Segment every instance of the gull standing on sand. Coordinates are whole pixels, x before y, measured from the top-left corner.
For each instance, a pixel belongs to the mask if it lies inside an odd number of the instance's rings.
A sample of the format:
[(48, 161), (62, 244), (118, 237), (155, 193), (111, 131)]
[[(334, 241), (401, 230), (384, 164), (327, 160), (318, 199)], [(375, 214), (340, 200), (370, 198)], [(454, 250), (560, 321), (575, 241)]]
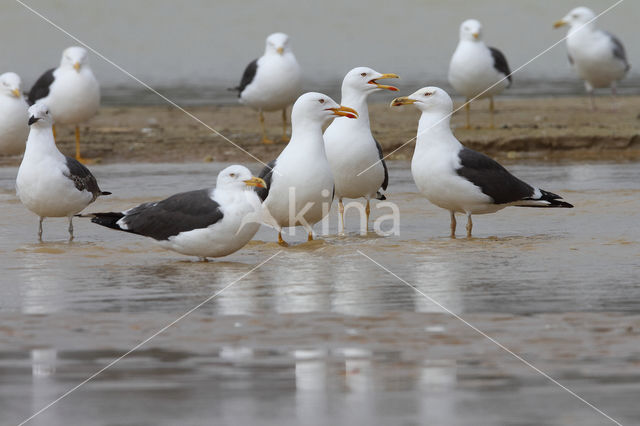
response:
[(329, 97), (320, 93), (311, 92), (300, 96), (293, 106), (291, 115), (292, 129), (291, 141), (276, 159), (270, 162), (262, 171), (259, 176), (265, 180), (267, 188), (258, 191), (265, 210), (266, 223), (275, 227), (278, 231), (278, 244), (287, 246), (286, 242), (282, 239), (282, 228), (301, 225), (307, 230), (309, 242), (314, 238), (312, 226), (328, 214), (334, 197), (334, 179), (326, 156), (322, 128), (325, 123), (334, 117), (348, 117), (354, 119), (359, 116), (354, 109), (339, 105)]
[(595, 111), (595, 104), (592, 91), (596, 88), (611, 87), (613, 97), (615, 98), (617, 81), (622, 79), (630, 69), (630, 65), (627, 60), (625, 49), (621, 41), (612, 34), (605, 31), (596, 29), (595, 24), (596, 16), (593, 11), (585, 7), (577, 7), (569, 12), (564, 18), (553, 24), (555, 29), (566, 25), (570, 26), (567, 37), (568, 59), (584, 83), (590, 99), (591, 106)]
[(262, 142), (268, 144), (274, 143), (266, 135), (263, 111), (271, 111), (282, 110), (283, 129), (282, 140), (287, 141), (287, 131), (286, 108), (293, 103), (300, 94), (302, 89), (302, 72), (290, 46), (288, 34), (280, 33), (275, 33), (268, 36), (266, 40), (266, 46), (264, 55), (253, 61), (246, 67), (241, 80), (240, 85), (230, 90), (237, 90), (240, 102), (254, 109), (258, 110), (262, 133)]
[(489, 98), (490, 104), (490, 127), (494, 129), (494, 96), (501, 93), (505, 88), (510, 87), (512, 80), (511, 73), (506, 59), (502, 52), (493, 47), (488, 47), (482, 39), (482, 26), (480, 22), (474, 19), (470, 19), (463, 22), (460, 27), (460, 40), (451, 60), (447, 79), (456, 91), (466, 97), (465, 109), (466, 113), (466, 128), (470, 129), (470, 108), (471, 100)]
[(45, 217), (69, 217), (69, 241), (73, 240), (73, 229), (72, 218), (99, 196), (111, 194), (101, 191), (95, 178), (88, 169), (75, 159), (63, 155), (56, 147), (52, 129), (53, 122), (52, 115), (46, 104), (39, 103), (29, 108), (30, 117), (28, 121), (31, 128), (27, 139), (25, 153), (16, 178), (16, 186), (17, 194), (23, 204), (40, 218), (39, 223), (38, 237), (42, 242), (42, 224)]
[(122, 212), (93, 213), (81, 216), (93, 218), (91, 222), (110, 228), (153, 238), (164, 248), (186, 255), (196, 256), (206, 262), (208, 257), (220, 257), (228, 255), (244, 247), (253, 237), (260, 226), (261, 201), (257, 194), (251, 187), (265, 188), (265, 183), (262, 179), (252, 176), (250, 170), (243, 166), (233, 165), (224, 169), (218, 174), (216, 187), (176, 194), (162, 201), (148, 202)]
[[(61, 62), (58, 68), (48, 70), (39, 78), (29, 92), (28, 101), (30, 105), (43, 102), (48, 106), (57, 125), (70, 124), (75, 126), (76, 160), (85, 162), (80, 153), (80, 135), (79, 124), (87, 121), (97, 114), (100, 104), (100, 86), (89, 65), (87, 50), (82, 47), (72, 46), (63, 51)], [(53, 131), (55, 139), (55, 127)]]
[(14, 155), (21, 154), (25, 148), (25, 143), (29, 132), (28, 119), (29, 121), (28, 106), (21, 92), (21, 79), (16, 73), (8, 72), (0, 75), (0, 155)]
[(511, 174), (497, 162), (485, 155), (464, 147), (454, 136), (450, 127), (450, 117), (453, 107), (451, 99), (444, 90), (434, 87), (425, 87), (406, 97), (396, 98), (391, 105), (396, 106), (412, 104), (422, 112), (419, 122), (416, 145), (411, 165), (412, 175), (418, 188), (430, 202), (450, 212), (451, 224), (451, 237), (455, 238), (456, 221), (454, 213), (463, 213), (467, 215), (467, 237), (470, 238), (472, 233), (472, 214), (483, 214), (492, 213), (508, 206), (533, 207), (557, 207), (572, 208), (571, 204), (562, 201), (560, 196), (529, 185)]
[(358, 111), (358, 119), (336, 118), (325, 131), (324, 136), (326, 153), (335, 182), (335, 195), (338, 199), (340, 219), (339, 226), (339, 232), (344, 234), (344, 211), (343, 198), (366, 198), (366, 227), (367, 231), (370, 211), (370, 199), (386, 200), (385, 196), (378, 191), (387, 189), (388, 183), (388, 170), (383, 158), (382, 147), (372, 135), (370, 127), (367, 99), (369, 94), (383, 90), (397, 91), (397, 87), (379, 84), (376, 80), (392, 78), (398, 78), (397, 74), (382, 74), (370, 68), (364, 67), (357, 67), (348, 72), (342, 83), (342, 95), (341, 104), (348, 106)]

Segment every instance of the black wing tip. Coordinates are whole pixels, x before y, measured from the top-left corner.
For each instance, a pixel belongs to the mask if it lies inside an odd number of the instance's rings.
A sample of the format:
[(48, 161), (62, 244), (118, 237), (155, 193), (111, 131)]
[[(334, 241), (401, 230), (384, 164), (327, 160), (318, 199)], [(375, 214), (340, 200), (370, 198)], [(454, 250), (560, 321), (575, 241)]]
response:
[(112, 193), (108, 191), (101, 191), (99, 195), (103, 196), (112, 195)]
[(554, 193), (549, 192), (544, 190), (540, 190), (542, 195), (539, 199), (549, 203), (548, 207), (572, 208), (575, 207), (569, 203), (562, 200), (562, 197)]
[(125, 215), (120, 212), (105, 212), (103, 213), (92, 213), (83, 217), (91, 217), (91, 222), (103, 226), (113, 229), (120, 230), (124, 230), (116, 223)]
[(381, 200), (382, 201), (387, 199), (385, 195), (378, 191), (376, 194), (376, 198), (377, 200)]

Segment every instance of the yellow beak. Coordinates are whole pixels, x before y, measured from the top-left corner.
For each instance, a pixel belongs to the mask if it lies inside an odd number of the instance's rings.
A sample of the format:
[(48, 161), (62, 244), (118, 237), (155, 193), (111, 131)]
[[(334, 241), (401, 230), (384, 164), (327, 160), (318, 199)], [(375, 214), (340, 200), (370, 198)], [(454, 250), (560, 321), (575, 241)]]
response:
[(472, 33), (472, 36), (475, 38), (473, 39), (478, 39), (479, 37), (479, 33)]
[(369, 84), (373, 84), (377, 87), (384, 90), (397, 91), (398, 91), (398, 88), (388, 85), (384, 85), (377, 83), (377, 80), (381, 79), (398, 78), (400, 77), (396, 74), (392, 73), (385, 73), (380, 77), (376, 79), (373, 79), (368, 82)]
[(278, 47), (277, 49), (277, 53), (281, 55), (284, 53), (284, 48), (282, 47)]
[(558, 20), (560, 21), (556, 21), (553, 25), (553, 28), (559, 28), (567, 24), (567, 22), (563, 20)]
[(14, 89), (10, 92), (17, 98), (19, 98), (21, 94), (20, 90), (18, 89)]
[(81, 67), (81, 64), (79, 62), (75, 62), (73, 66), (74, 70), (75, 69), (78, 73)]
[(417, 101), (408, 97), (397, 97), (399, 98), (395, 98), (391, 103), (391, 106), (399, 106), (412, 104), (416, 102)]
[(253, 178), (244, 181), (244, 183), (248, 186), (252, 186), (262, 188), (266, 188), (266, 184), (264, 180), (258, 177), (251, 177)]
[(349, 107), (343, 106), (342, 105), (338, 108), (331, 108), (327, 109), (333, 111), (333, 115), (336, 116), (342, 116), (354, 119), (358, 118), (358, 114), (357, 111)]

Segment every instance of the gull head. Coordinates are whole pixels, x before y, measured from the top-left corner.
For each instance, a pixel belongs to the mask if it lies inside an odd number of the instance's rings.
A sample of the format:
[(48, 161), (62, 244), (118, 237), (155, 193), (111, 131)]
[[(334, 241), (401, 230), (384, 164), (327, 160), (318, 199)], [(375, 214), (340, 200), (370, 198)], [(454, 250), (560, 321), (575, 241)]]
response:
[(446, 91), (437, 87), (426, 87), (418, 90), (409, 96), (396, 98), (392, 101), (391, 106), (399, 106), (411, 104), (423, 112), (438, 112), (444, 114), (450, 114), (453, 109), (453, 103)]
[(570, 11), (565, 17), (558, 21), (554, 22), (554, 28), (558, 28), (567, 25), (571, 27), (579, 26), (584, 25), (595, 19), (596, 15), (592, 10), (586, 7), (577, 7)]
[(77, 46), (69, 47), (63, 51), (61, 62), (61, 67), (68, 68), (73, 68), (76, 72), (80, 72), (82, 67), (88, 65), (88, 53), (86, 49), (82, 47)]
[(292, 124), (302, 122), (315, 122), (322, 125), (334, 117), (346, 117), (354, 119), (358, 117), (358, 113), (354, 109), (340, 105), (328, 96), (317, 92), (311, 92), (301, 95), (293, 105), (291, 116), (292, 118)]
[(21, 98), (21, 80), (17, 73), (11, 72), (7, 72), (0, 75), (0, 92), (5, 95), (17, 98)]
[(29, 116), (30, 117), (28, 123), (30, 126), (41, 127), (51, 127), (53, 124), (53, 119), (51, 115), (50, 111), (47, 105), (41, 102), (32, 105), (28, 110)]
[(248, 168), (240, 165), (232, 165), (224, 169), (218, 174), (217, 181), (217, 187), (219, 188), (232, 189), (230, 188), (242, 190), (251, 187), (258, 187), (263, 188), (267, 186), (263, 179), (253, 176)]
[(286, 53), (291, 52), (289, 41), (289, 36), (286, 34), (277, 32), (270, 35), (266, 38), (266, 45), (265, 54), (272, 54), (283, 55)]
[(460, 27), (460, 40), (471, 41), (478, 41), (482, 40), (482, 24), (478, 20), (474, 19), (468, 19), (463, 22)]
[(368, 67), (357, 67), (348, 72), (345, 77), (342, 84), (342, 91), (348, 90), (366, 93), (376, 92), (381, 90), (398, 91), (398, 89), (393, 86), (380, 84), (377, 80), (393, 78), (399, 78), (398, 75), (391, 73), (382, 74)]

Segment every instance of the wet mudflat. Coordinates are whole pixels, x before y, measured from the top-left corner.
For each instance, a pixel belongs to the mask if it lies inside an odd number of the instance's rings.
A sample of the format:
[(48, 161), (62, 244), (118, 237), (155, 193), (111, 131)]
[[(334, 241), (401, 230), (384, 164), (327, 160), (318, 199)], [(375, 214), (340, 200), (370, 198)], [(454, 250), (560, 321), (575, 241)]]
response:
[[(279, 248), (274, 231), (264, 226), (246, 248), (222, 260), (202, 264), (156, 247), (151, 240), (102, 228), (76, 218), (76, 241), (68, 244), (65, 219), (47, 219), (43, 245), (36, 240), (37, 219), (17, 201), (13, 188), (16, 168), (0, 168), (0, 363), (0, 424), (17, 424), (216, 293), (222, 292), (30, 422), (43, 425), (298, 424), (445, 424), (449, 425), (606, 424), (610, 421), (429, 300), (435, 300), (622, 423), (640, 423), (640, 286), (638, 282), (640, 255), (640, 163), (521, 163), (508, 168), (525, 180), (562, 195), (577, 207), (571, 210), (507, 209), (494, 215), (474, 217), (474, 239), (463, 239), (464, 220), (460, 217), (457, 241), (448, 238), (449, 215), (417, 195), (406, 162), (392, 162), (388, 199), (400, 206), (399, 236), (359, 235), (356, 210), (349, 210), (348, 236), (336, 237), (337, 217), (335, 206), (330, 218), (330, 234), (308, 244), (303, 231), (287, 237), (293, 247)], [(209, 186), (224, 163), (199, 164), (117, 164), (91, 167), (104, 189), (114, 193), (86, 210), (119, 210), (180, 191)], [(373, 208), (373, 220), (390, 213), (390, 208)]]

